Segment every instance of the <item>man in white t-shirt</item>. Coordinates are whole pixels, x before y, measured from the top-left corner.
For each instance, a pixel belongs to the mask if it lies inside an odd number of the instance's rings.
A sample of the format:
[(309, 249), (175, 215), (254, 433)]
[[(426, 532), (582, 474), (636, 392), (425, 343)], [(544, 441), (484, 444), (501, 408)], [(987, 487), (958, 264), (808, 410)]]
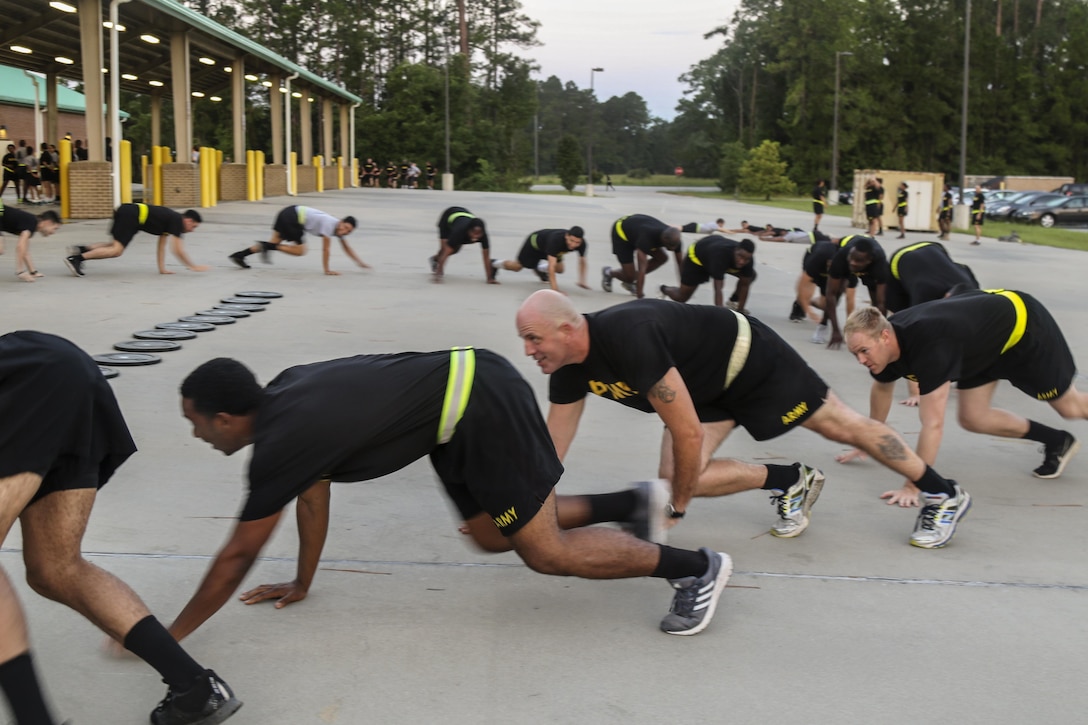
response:
[(275, 219), (272, 238), (268, 242), (258, 241), (254, 245), (228, 256), (235, 264), (244, 269), (251, 267), (244, 259), (251, 254), (260, 253), (264, 262), (270, 263), (269, 251), (279, 251), (295, 256), (301, 256), (306, 253), (305, 234), (321, 236), (323, 243), (323, 267), (326, 275), (339, 275), (329, 268), (331, 238), (335, 236), (339, 239), (345, 253), (361, 268), (371, 267), (357, 256), (344, 238), (356, 228), (356, 219), (350, 216), (339, 219), (319, 210), (299, 205), (292, 205), (281, 210)]

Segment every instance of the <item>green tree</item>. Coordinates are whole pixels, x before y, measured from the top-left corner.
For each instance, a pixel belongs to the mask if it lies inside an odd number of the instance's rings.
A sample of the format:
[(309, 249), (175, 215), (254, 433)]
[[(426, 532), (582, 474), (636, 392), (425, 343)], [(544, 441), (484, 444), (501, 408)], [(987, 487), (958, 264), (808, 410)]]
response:
[(739, 183), (741, 190), (747, 193), (763, 196), (768, 201), (772, 195), (796, 193), (796, 186), (787, 175), (787, 162), (780, 160), (780, 146), (778, 142), (764, 140), (760, 145), (749, 152), (748, 158), (741, 166), (739, 172)]
[(723, 192), (735, 194), (739, 190), (740, 180), (740, 170), (748, 157), (748, 153), (741, 141), (722, 143), (720, 161), (718, 186)]
[(572, 192), (579, 178), (583, 164), (580, 146), (577, 139), (570, 133), (560, 138), (556, 152), (557, 165), (561, 184), (568, 192)]

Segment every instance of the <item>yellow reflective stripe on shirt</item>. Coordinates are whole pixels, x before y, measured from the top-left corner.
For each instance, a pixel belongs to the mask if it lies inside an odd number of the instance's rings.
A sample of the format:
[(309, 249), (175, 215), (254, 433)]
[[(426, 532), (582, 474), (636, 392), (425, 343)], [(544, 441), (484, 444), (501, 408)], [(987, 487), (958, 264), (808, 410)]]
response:
[(902, 256), (907, 253), (928, 246), (932, 244), (932, 242), (923, 242), (909, 246), (897, 251), (893, 256), (890, 263), (892, 276), (897, 280), (901, 278), (898, 271), (898, 265)]
[(839, 247), (845, 247), (851, 240), (858, 235), (848, 235), (840, 239)]
[(475, 350), (470, 347), (451, 349), (450, 364), (442, 411), (440, 417), (437, 442), (441, 445), (447, 443), (453, 436), (457, 425), (463, 415), (469, 399), (474, 378), (475, 368)]
[(145, 224), (149, 216), (149, 206), (146, 204), (140, 203), (135, 204), (138, 208), (138, 221), (140, 225)]
[(537, 243), (537, 233), (530, 234), (529, 241), (531, 246), (539, 251), (539, 247)]
[(629, 241), (622, 227), (622, 222), (628, 217), (624, 217), (616, 221), (615, 226), (615, 230), (617, 234), (621, 239), (625, 241)]
[(304, 226), (307, 215), (306, 211), (306, 207), (302, 206), (296, 206), (296, 212), (299, 224)]
[(462, 217), (472, 219), (470, 218), (475, 218), (474, 215), (468, 212), (456, 212), (447, 217), (447, 223), (451, 223), (455, 220)]
[(727, 367), (726, 379), (722, 390), (728, 389), (745, 365), (751, 348), (752, 336), (750, 323), (743, 314), (733, 311), (736, 317), (738, 326), (736, 338)]
[(698, 258), (695, 253), (695, 243), (689, 246), (687, 256), (696, 264), (703, 267), (703, 264)]
[(1001, 352), (1003, 354), (1016, 345), (1022, 338), (1026, 329), (1027, 319), (1027, 310), (1022, 298), (1016, 293), (1011, 291), (1000, 289), (984, 290), (988, 293), (1002, 296), (1010, 300), (1014, 307), (1016, 318), (1013, 329)]

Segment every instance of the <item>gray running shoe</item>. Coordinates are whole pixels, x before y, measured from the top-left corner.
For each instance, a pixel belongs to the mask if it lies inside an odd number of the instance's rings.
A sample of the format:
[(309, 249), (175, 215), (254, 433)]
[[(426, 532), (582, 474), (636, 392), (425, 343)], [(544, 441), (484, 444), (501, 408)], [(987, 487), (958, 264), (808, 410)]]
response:
[(1053, 479), (1059, 477), (1068, 463), (1079, 450), (1080, 444), (1071, 434), (1065, 432), (1065, 438), (1061, 446), (1056, 447), (1044, 446), (1044, 463), (1032, 472), (1035, 477), (1043, 479)]
[(430, 267), (432, 273), (437, 272), (437, 256), (432, 256), (428, 259)]
[(716, 552), (704, 547), (699, 550), (706, 556), (710, 563), (707, 572), (700, 577), (687, 577), (669, 581), (676, 591), (669, 612), (660, 623), (661, 630), (667, 633), (677, 635), (695, 635), (707, 627), (714, 615), (718, 600), (732, 572), (733, 565), (730, 556), (723, 552)]
[(634, 489), (639, 500), (634, 512), (624, 528), (637, 538), (657, 544), (664, 544), (667, 539), (667, 532), (665, 508), (671, 496), (671, 487), (668, 481), (660, 478), (636, 483)]
[(602, 269), (602, 282), (601, 280), (602, 289), (606, 292), (612, 292), (612, 281), (613, 279), (611, 275), (612, 268), (609, 266), (604, 266)]
[(550, 281), (549, 275), (547, 272), (543, 272), (536, 269), (536, 273), (541, 281), (545, 283), (549, 283)]
[(230, 687), (211, 670), (205, 670), (204, 676), (208, 679), (210, 694), (199, 711), (183, 710), (179, 705), (179, 697), (170, 689), (165, 697), (150, 715), (151, 725), (216, 725), (224, 722), (239, 710), (243, 703), (235, 697)]
[(626, 282), (621, 282), (621, 286), (628, 292), (633, 295), (637, 294), (637, 288), (634, 283)]
[(800, 535), (809, 525), (809, 515), (811, 508), (818, 498), (825, 480), (824, 474), (817, 469), (800, 464), (799, 480), (785, 492), (772, 498), (780, 519), (773, 525), (770, 532), (776, 537), (791, 538)]
[(956, 494), (953, 498), (941, 493), (937, 495), (922, 493), (923, 506), (910, 539), (911, 545), (928, 549), (941, 548), (947, 545), (954, 535), (958, 522), (969, 510), (971, 503), (970, 495), (961, 489), (958, 484), (953, 484)]
[(810, 342), (817, 344), (826, 344), (828, 341), (829, 326), (825, 324), (821, 324), (815, 330)]

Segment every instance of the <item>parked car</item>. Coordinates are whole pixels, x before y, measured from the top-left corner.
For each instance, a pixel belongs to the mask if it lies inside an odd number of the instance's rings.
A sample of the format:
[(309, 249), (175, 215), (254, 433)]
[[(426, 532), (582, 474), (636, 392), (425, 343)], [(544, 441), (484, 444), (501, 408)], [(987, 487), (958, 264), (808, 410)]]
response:
[(838, 196), (838, 200), (839, 204), (844, 205), (852, 205), (853, 201), (854, 195), (852, 191), (841, 191)]
[(1083, 225), (1088, 224), (1088, 195), (1067, 197), (1061, 196), (1041, 204), (1024, 208), (1014, 212), (1013, 220), (1026, 223), (1038, 223), (1042, 226), (1048, 228), (1058, 225)]
[(1053, 193), (1059, 193), (1067, 196), (1082, 195), (1088, 195), (1088, 183), (1066, 183), (1054, 190)]
[(1061, 198), (1060, 195), (1041, 191), (1029, 191), (992, 205), (987, 205), (985, 216), (989, 219), (1004, 221), (1010, 220), (1012, 214), (1022, 208), (1035, 204), (1037, 200), (1043, 199), (1044, 203), (1047, 199)]
[(995, 204), (1000, 201), (1008, 200), (1023, 192), (1005, 189), (1000, 189), (998, 190), (984, 190), (984, 195), (987, 205)]

